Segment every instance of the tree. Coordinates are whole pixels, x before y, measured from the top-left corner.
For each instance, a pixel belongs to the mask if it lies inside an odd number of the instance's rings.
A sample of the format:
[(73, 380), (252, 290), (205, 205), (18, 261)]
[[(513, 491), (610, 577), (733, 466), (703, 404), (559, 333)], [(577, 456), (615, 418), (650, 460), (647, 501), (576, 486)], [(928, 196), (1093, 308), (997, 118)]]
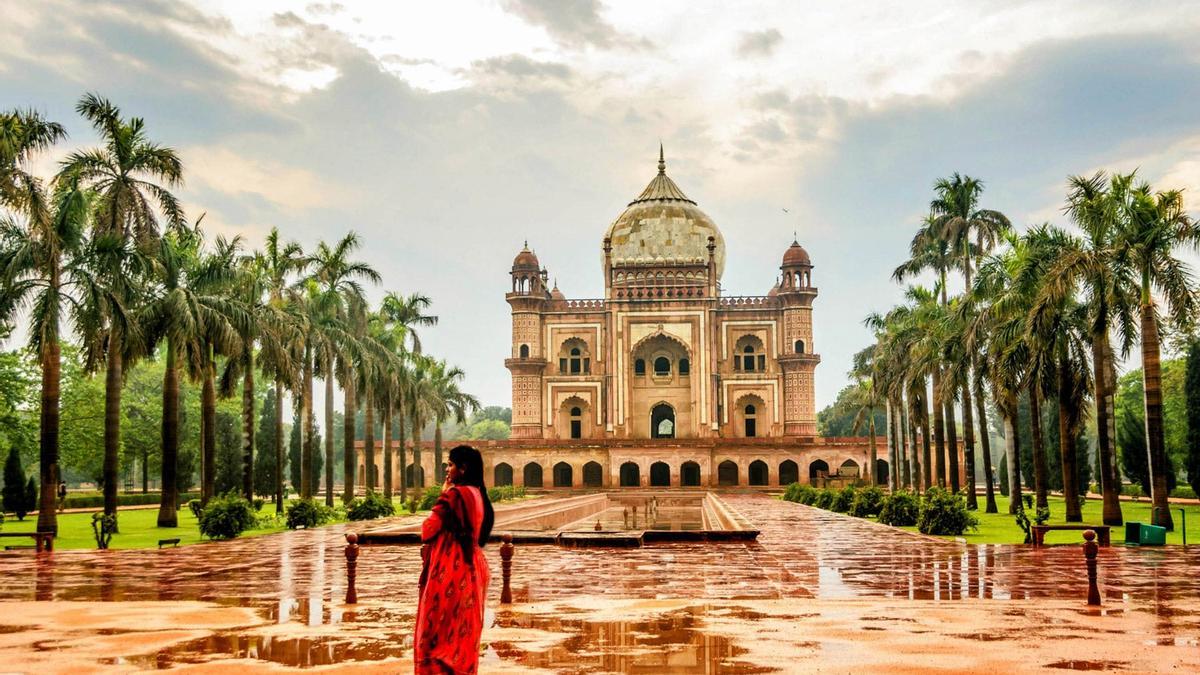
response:
[(1165, 303), (1168, 317), (1174, 325), (1185, 330), (1190, 327), (1198, 306), (1188, 266), (1176, 256), (1176, 247), (1184, 245), (1195, 249), (1200, 243), (1200, 229), (1185, 210), (1182, 192), (1175, 190), (1155, 193), (1147, 182), (1133, 186), (1135, 173), (1114, 177), (1112, 190), (1117, 195), (1120, 211), (1115, 243), (1140, 279), (1140, 328), (1144, 386), (1146, 433), (1154, 524), (1173, 530), (1173, 518), (1169, 507), (1168, 464), (1163, 429), (1158, 297)]
[(1186, 380), (1187, 436), (1187, 447), (1186, 466), (1188, 481), (1195, 494), (1200, 494), (1200, 339), (1193, 337), (1188, 346), (1186, 368)]
[(104, 513), (116, 517), (118, 460), (120, 451), (120, 400), (124, 360), (137, 352), (126, 343), (139, 339), (137, 326), (128, 319), (127, 308), (135, 304), (136, 278), (141, 276), (130, 255), (125, 255), (131, 242), (148, 251), (159, 236), (158, 213), (163, 214), (169, 226), (182, 226), (184, 221), (182, 208), (168, 188), (182, 183), (182, 166), (174, 150), (148, 141), (142, 118), (123, 119), (119, 108), (94, 94), (86, 94), (75, 107), (102, 137), (103, 147), (73, 152), (64, 161), (59, 180), (71, 184), (78, 183), (96, 194), (92, 226), (96, 237), (109, 255), (97, 257), (96, 277), (107, 290), (108, 299), (94, 306), (93, 315), (97, 316), (92, 363), (103, 362), (106, 373), (105, 412)]
[[(303, 480), (301, 462), (303, 454), (303, 439), (304, 429), (302, 423), (301, 414), (298, 410), (294, 417), (290, 435), (288, 459), (289, 469), (289, 476), (294, 489), (299, 492)], [(319, 475), (323, 466), (323, 457), (318, 453), (311, 453), (310, 458), (310, 464), (307, 475), (315, 476)], [(319, 429), (312, 431), (315, 442), (320, 443), (320, 432)]]
[(288, 292), (290, 275), (303, 269), (305, 260), (301, 247), (294, 242), (282, 243), (277, 228), (272, 228), (266, 239), (265, 247), (258, 259), (267, 279), (268, 302), (275, 312), (285, 317), (273, 333), (272, 339), (264, 342), (258, 362), (265, 375), (272, 378), (274, 386), (274, 441), (275, 465), (280, 468), (276, 473), (275, 493), (276, 513), (283, 514), (283, 465), (287, 464), (284, 451), (284, 427), (283, 402), (285, 386), (296, 390), (298, 383), (297, 373), (300, 356), (304, 319), (294, 300), (294, 295)]
[[(1120, 377), (1115, 398), (1116, 438), (1122, 472), (1133, 482), (1141, 486), (1145, 494), (1151, 494), (1152, 485), (1146, 447), (1144, 395), (1144, 379), (1140, 370), (1133, 370)], [(1166, 453), (1167, 490), (1173, 490), (1176, 484), (1176, 474), (1170, 453)], [(1178, 427), (1181, 421), (1167, 417), (1165, 424), (1171, 427)], [(1169, 374), (1175, 369), (1173, 363), (1169, 361), (1164, 364), (1164, 370)]]
[(253, 477), (255, 495), (274, 495), (276, 491), (278, 464), (275, 450), (277, 429), (276, 420), (276, 391), (272, 388), (267, 388), (261, 407), (258, 427), (260, 431), (255, 435), (256, 450)]
[(858, 408), (853, 423), (853, 430), (856, 435), (862, 427), (866, 426), (869, 438), (870, 453), (866, 478), (871, 484), (878, 484), (878, 478), (876, 474), (877, 450), (876, 443), (876, 419), (879, 415), (883, 402), (880, 394), (870, 379), (864, 379), (859, 381), (854, 394), (854, 399)]
[(242, 439), (239, 427), (239, 415), (223, 410), (216, 414), (216, 459), (213, 473), (214, 477), (214, 495), (220, 496), (240, 491), (242, 486)]
[(435, 426), (434, 449), (435, 481), (440, 484), (443, 480), (442, 427), (446, 420), (451, 419), (458, 423), (464, 422), (470, 414), (480, 407), (479, 401), (473, 396), (462, 391), (459, 386), (465, 374), (460, 368), (447, 365), (444, 361), (434, 362), (431, 372), (431, 388), (430, 407)]
[(19, 450), (15, 445), (10, 448), (5, 461), (4, 470), (4, 484), (2, 492), (3, 510), (16, 513), (18, 520), (23, 520), (26, 514), (31, 510), (27, 502), (26, 481), (25, 472), (21, 464)]

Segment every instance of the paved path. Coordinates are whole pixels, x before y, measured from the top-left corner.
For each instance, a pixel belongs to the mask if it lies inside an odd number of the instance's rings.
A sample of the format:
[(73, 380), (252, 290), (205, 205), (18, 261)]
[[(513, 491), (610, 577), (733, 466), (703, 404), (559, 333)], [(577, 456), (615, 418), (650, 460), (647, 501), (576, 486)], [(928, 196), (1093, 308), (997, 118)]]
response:
[[(519, 546), (513, 563), (517, 603), (568, 602), (582, 597), (765, 602), (809, 599), (824, 606), (838, 599), (953, 602), (978, 598), (1025, 601), (1081, 602), (1087, 589), (1080, 547), (969, 546), (915, 535), (856, 519), (759, 495), (725, 495), (726, 501), (762, 529), (757, 543), (687, 543), (648, 546), (640, 549), (569, 549), (552, 546)], [(317, 529), (174, 549), (121, 551), (61, 551), (39, 558), (27, 552), (0, 553), (0, 603), (36, 600), (103, 601), (199, 601), (254, 609), (272, 623), (326, 628), (335, 623), (344, 636), (367, 629), (383, 644), (401, 644), (411, 627), (420, 556), (416, 546), (365, 547), (360, 558), (358, 593), (364, 606), (353, 610), (339, 604), (345, 592), (344, 524)], [(1200, 630), (1200, 550), (1117, 548), (1101, 549), (1100, 568), (1106, 607), (1149, 613), (1160, 636), (1196, 638)], [(487, 551), (493, 570), (492, 607), (499, 596), (499, 559), (494, 548)]]

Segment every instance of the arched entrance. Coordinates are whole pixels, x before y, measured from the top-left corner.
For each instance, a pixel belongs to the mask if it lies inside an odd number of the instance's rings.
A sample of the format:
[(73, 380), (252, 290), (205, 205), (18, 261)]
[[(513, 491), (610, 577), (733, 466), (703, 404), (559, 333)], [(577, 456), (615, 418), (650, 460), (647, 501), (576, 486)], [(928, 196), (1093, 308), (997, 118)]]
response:
[(620, 467), (620, 487), (638, 487), (640, 484), (640, 470), (638, 465), (633, 462), (625, 462)]
[(737, 464), (729, 460), (725, 460), (718, 465), (718, 485), (723, 486), (738, 486), (738, 469)]
[(650, 485), (657, 487), (670, 487), (670, 470), (669, 465), (663, 462), (654, 462), (650, 468)]
[(784, 486), (798, 482), (799, 478), (798, 465), (792, 460), (784, 460), (779, 467), (779, 485)]
[(818, 459), (809, 464), (809, 474), (810, 484), (816, 486), (821, 475), (828, 475), (829, 467), (828, 463), (823, 460)]
[(675, 411), (671, 406), (665, 403), (661, 403), (653, 407), (651, 414), (651, 426), (652, 438), (675, 438), (676, 434), (675, 423)]
[(563, 462), (559, 462), (553, 466), (553, 483), (554, 487), (571, 487), (573, 479), (573, 470), (570, 464)]
[(767, 486), (769, 481), (768, 473), (768, 467), (766, 463), (760, 460), (756, 460), (749, 465), (749, 484), (752, 486)]
[(688, 461), (681, 464), (680, 479), (681, 485), (687, 487), (697, 487), (701, 485), (700, 467), (698, 463), (693, 461)]
[(874, 477), (874, 482), (879, 485), (887, 485), (889, 481), (889, 466), (887, 461), (882, 459), (876, 459), (876, 469)]
[(838, 472), (840, 476), (861, 476), (860, 467), (857, 462), (851, 459), (848, 459), (843, 462)]
[(603, 468), (598, 462), (593, 461), (586, 463), (583, 467), (583, 485), (586, 487), (602, 487), (603, 483)]
[(416, 487), (423, 487), (425, 478), (423, 469), (420, 465), (411, 464), (406, 467), (406, 477), (407, 487), (411, 488)]
[(525, 465), (523, 471), (524, 487), (540, 488), (543, 487), (543, 472), (542, 468), (539, 464), (531, 462)]
[(496, 486), (511, 486), (513, 483), (513, 469), (508, 463), (499, 463), (494, 468), (494, 480), (493, 484)]

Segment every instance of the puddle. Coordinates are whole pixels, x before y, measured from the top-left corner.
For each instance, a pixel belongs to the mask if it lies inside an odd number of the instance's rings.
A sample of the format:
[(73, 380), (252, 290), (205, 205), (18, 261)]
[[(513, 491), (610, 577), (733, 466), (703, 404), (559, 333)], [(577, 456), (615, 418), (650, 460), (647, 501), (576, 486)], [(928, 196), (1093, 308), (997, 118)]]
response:
[(10, 625), (0, 625), (0, 634), (8, 634), (28, 631), (36, 629), (36, 626)]
[(489, 644), (499, 658), (538, 668), (575, 672), (718, 673), (764, 673), (777, 671), (739, 660), (748, 650), (735, 645), (730, 637), (700, 631), (699, 609), (686, 609), (645, 620), (625, 622), (607, 621), (597, 622), (564, 618), (521, 615), (498, 618), (498, 626), (509, 628), (525, 628), (567, 634), (565, 639), (544, 650), (527, 652), (513, 643), (501, 641)]
[(280, 638), (268, 636), (221, 634), (179, 644), (153, 654), (124, 658), (106, 659), (101, 662), (111, 665), (130, 665), (146, 668), (164, 669), (183, 664), (196, 664), (225, 659), (256, 659), (299, 668), (333, 665), (353, 661), (373, 661), (411, 656), (411, 634), (397, 633), (378, 638), (360, 636)]
[(1104, 670), (1122, 670), (1129, 665), (1128, 662), (1112, 661), (1067, 660), (1064, 660), (1044, 665), (1048, 668), (1075, 670), (1099, 671)]

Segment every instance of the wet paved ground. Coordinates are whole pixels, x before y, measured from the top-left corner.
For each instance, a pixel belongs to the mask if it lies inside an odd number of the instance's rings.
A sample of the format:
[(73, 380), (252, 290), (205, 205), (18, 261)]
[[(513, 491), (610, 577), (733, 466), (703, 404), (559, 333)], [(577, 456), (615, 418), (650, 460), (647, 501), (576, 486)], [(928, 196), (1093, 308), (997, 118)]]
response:
[[(814, 665), (754, 648), (763, 636), (745, 628), (773, 623), (782, 634), (828, 631), (820, 643), (791, 645), (792, 656), (810, 651), (847, 669), (878, 666), (845, 658), (859, 641), (879, 650), (882, 632), (898, 646), (910, 640), (927, 654), (944, 635), (975, 635), (972, 650), (1044, 634), (1048, 625), (1074, 626), (1087, 589), (1080, 547), (967, 546), (905, 533), (872, 523), (757, 495), (725, 495), (726, 502), (762, 529), (758, 542), (661, 544), (638, 549), (574, 549), (533, 545), (519, 546), (514, 561), (515, 611), (501, 611), (486, 634), (488, 670), (539, 667), (554, 671), (679, 671), (752, 672)], [(165, 550), (0, 554), (0, 625), (0, 671), (17, 662), (37, 663), (39, 673), (99, 664), (125, 670), (201, 663), (212, 667), (272, 662), (298, 666), (352, 663), (395, 673), (407, 664), (420, 558), (417, 546), (365, 547), (359, 560), (359, 607), (345, 607), (344, 525), (250, 539)], [(1200, 654), (1200, 550), (1116, 548), (1100, 549), (1100, 577), (1109, 629), (1135, 633), (1141, 660), (1089, 660), (1105, 640), (1087, 637), (1092, 628), (1082, 625), (1070, 640), (1091, 646), (1067, 662), (1118, 669), (1171, 667), (1183, 663), (1175, 650)], [(180, 615), (178, 602), (161, 605), (160, 619), (118, 620), (118, 615), (147, 601), (189, 601), (231, 608), (229, 616)], [(47, 600), (78, 602), (77, 610), (94, 618), (64, 627), (65, 615), (43, 616)], [(825, 645), (837, 644), (843, 628), (852, 638), (833, 655)], [(95, 602), (115, 603), (107, 625)], [(930, 625), (916, 630), (896, 618), (916, 612), (911, 621)], [(499, 580), (499, 555), (489, 550), (494, 579)], [(493, 608), (500, 592), (498, 582), (491, 590)], [(957, 625), (971, 617), (974, 628)]]

